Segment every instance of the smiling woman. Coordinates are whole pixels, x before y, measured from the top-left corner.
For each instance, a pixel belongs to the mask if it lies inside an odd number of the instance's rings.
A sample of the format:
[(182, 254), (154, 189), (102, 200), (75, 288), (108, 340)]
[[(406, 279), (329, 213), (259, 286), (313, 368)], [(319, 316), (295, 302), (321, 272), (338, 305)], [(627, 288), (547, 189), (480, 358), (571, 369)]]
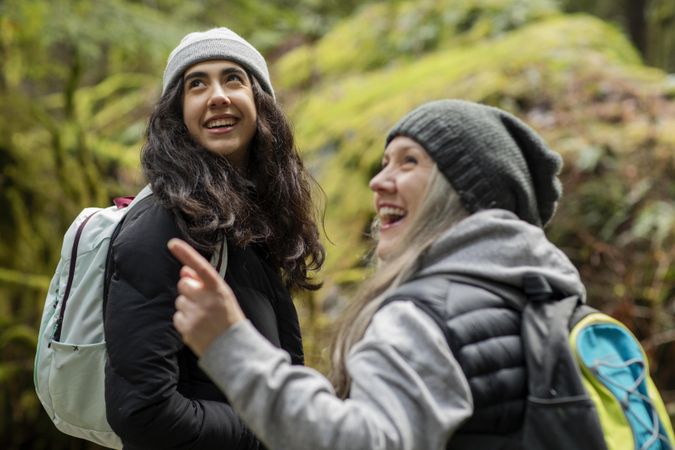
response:
[(172, 324), (180, 264), (165, 248), (171, 238), (183, 238), (199, 249), (202, 255), (217, 262), (226, 248), (226, 281), (241, 300), (242, 311), (271, 345), (285, 350), (295, 365), (304, 363), (298, 318), (288, 290), (294, 288), (316, 289), (308, 273), (321, 266), (324, 256), (311, 204), (311, 180), (295, 148), (289, 124), (276, 104), (265, 60), (249, 43), (226, 27), (188, 34), (169, 56), (163, 80), (163, 93), (148, 123), (147, 138), (141, 154), (142, 168), (153, 194), (136, 203), (125, 219), (111, 247), (109, 292), (104, 317), (108, 356), (105, 382), (107, 417), (112, 429), (121, 437), (125, 449), (169, 448), (180, 449), (257, 449), (260, 444), (235, 413), (222, 393), (198, 367), (195, 355), (182, 343)]
[(385, 258), (392, 252), (392, 248), (406, 233), (422, 202), (430, 181), (430, 176), (434, 167), (434, 162), (420, 145), (408, 137), (400, 136), (395, 138), (385, 150), (382, 165), (382, 170), (372, 178), (369, 185), (374, 194), (375, 209), (379, 219), (379, 237), (377, 243), (376, 251), (379, 258)]
[(190, 136), (200, 145), (209, 151), (226, 157), (231, 164), (240, 170), (246, 170), (245, 164), (248, 159), (248, 148), (257, 127), (257, 117), (251, 80), (242, 67), (234, 62), (217, 60), (199, 63), (186, 70), (183, 80), (183, 117)]

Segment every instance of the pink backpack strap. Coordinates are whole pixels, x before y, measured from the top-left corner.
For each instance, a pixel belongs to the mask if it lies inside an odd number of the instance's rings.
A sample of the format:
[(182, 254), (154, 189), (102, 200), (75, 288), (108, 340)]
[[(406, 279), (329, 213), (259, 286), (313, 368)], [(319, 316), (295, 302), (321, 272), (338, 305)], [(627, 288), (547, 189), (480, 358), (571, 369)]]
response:
[(135, 197), (131, 196), (126, 196), (128, 197), (118, 197), (113, 199), (113, 202), (118, 209), (124, 208), (129, 206)]

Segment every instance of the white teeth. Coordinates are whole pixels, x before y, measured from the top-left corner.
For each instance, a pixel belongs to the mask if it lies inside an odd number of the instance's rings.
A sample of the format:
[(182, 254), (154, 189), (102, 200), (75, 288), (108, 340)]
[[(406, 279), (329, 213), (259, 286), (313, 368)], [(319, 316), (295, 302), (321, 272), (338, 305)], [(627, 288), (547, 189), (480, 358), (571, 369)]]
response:
[(379, 215), (382, 217), (402, 217), (406, 215), (406, 211), (404, 209), (393, 207), (385, 206), (379, 209)]
[(224, 127), (229, 127), (233, 126), (236, 122), (236, 120), (232, 118), (229, 118), (225, 119), (219, 119), (213, 120), (208, 122), (206, 126), (207, 128)]

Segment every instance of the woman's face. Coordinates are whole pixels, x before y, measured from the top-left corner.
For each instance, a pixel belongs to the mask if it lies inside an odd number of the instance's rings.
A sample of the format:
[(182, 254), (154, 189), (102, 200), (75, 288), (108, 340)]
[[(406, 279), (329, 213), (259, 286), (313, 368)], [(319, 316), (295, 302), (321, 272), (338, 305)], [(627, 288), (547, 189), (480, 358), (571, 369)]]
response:
[(194, 140), (209, 151), (225, 156), (236, 168), (244, 168), (247, 158), (249, 145), (257, 129), (257, 113), (250, 78), (244, 69), (236, 63), (224, 60), (213, 60), (196, 64), (187, 69), (183, 76), (183, 118), (189, 133)]
[(382, 165), (382, 170), (370, 180), (369, 186), (374, 193), (375, 209), (380, 221), (380, 236), (376, 251), (378, 258), (386, 259), (410, 225), (423, 200), (428, 186), (434, 163), (423, 148), (416, 142), (408, 137), (398, 136), (389, 143), (385, 150)]

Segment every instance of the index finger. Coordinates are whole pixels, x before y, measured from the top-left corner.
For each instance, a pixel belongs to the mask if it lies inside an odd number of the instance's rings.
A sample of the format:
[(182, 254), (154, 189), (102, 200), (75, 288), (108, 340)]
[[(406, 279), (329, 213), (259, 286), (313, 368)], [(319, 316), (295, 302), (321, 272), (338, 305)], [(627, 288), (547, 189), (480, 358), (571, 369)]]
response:
[(200, 278), (205, 287), (216, 288), (221, 280), (219, 275), (208, 261), (192, 247), (184, 241), (177, 238), (172, 238), (167, 244), (170, 251), (181, 263), (195, 271)]

